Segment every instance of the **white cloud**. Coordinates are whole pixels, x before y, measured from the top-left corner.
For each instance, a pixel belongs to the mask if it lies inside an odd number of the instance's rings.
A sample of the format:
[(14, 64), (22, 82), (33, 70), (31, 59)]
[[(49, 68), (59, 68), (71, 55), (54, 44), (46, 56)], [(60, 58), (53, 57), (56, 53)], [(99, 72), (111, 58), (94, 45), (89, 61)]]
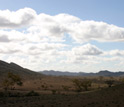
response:
[(52, 16), (44, 14), (39, 14), (38, 16), (37, 14), (37, 19), (35, 21), (34, 25), (30, 27), (27, 29), (29, 33), (30, 31), (31, 34), (35, 34), (40, 36), (41, 37), (45, 36), (51, 38), (55, 38), (53, 39), (57, 38), (61, 38), (62, 39), (64, 35), (64, 33), (68, 32), (66, 30), (66, 28), (62, 25), (62, 21), (60, 24), (58, 21), (57, 22), (55, 16)]
[(102, 54), (102, 50), (98, 49), (96, 46), (89, 44), (85, 44), (85, 45), (77, 47), (74, 47), (72, 50), (75, 55), (98, 55)]
[(73, 47), (71, 51), (67, 51), (63, 52), (63, 55), (67, 56), (66, 57), (66, 59), (61, 61), (61, 62), (72, 63), (78, 63), (76, 64), (81, 63), (86, 63), (84, 64), (89, 63), (93, 63), (91, 64), (96, 63), (98, 62), (93, 59), (97, 59), (95, 58), (97, 57), (103, 53), (103, 51), (95, 46), (96, 45), (86, 44), (81, 46), (75, 47)]
[(117, 50), (112, 50), (108, 52), (108, 55), (117, 56), (124, 56), (124, 50), (120, 50), (116, 49)]
[[(59, 43), (36, 43), (38, 44), (34, 43), (22, 43), (24, 44), (19, 43), (21, 44), (15, 43), (10, 42), (10, 43), (5, 44), (7, 43), (0, 43), (0, 53), (7, 54), (19, 53), (23, 55), (23, 54), (28, 55), (36, 55), (43, 54), (47, 55), (47, 54), (52, 52), (50, 51), (57, 50), (63, 50), (66, 46), (67, 48), (67, 45)], [(54, 54), (53, 52), (52, 54)]]
[(0, 28), (5, 28), (6, 29), (11, 28), (9, 29), (14, 28), (24, 27), (30, 25), (35, 18), (36, 14), (36, 13), (33, 9), (29, 8), (23, 8), (25, 9), (20, 9), (17, 11), (4, 10), (0, 10)]
[(47, 55), (50, 53), (52, 52), (50, 51), (56, 50), (60, 50), (64, 49), (67, 45), (59, 43), (40, 43), (38, 44), (26, 44), (26, 47), (24, 44), (23, 52), (27, 54), (28, 55), (39, 55), (41, 54), (44, 55), (42, 54)]
[(26, 39), (26, 35), (24, 33), (14, 30), (8, 31), (0, 30), (0, 42), (19, 42), (27, 40)]
[[(16, 11), (5, 10), (1, 10), (0, 13), (0, 53), (1, 59), (5, 59), (10, 62), (13, 61), (23, 66), (28, 67), (31, 69), (39, 69), (48, 68), (48, 69), (52, 68), (59, 69), (63, 66), (64, 68), (73, 69), (79, 68), (81, 69), (82, 64), (85, 65), (96, 65), (100, 63), (105, 63), (110, 62), (110, 63), (119, 61), (123, 63), (124, 50), (113, 50), (105, 51), (101, 49), (100, 49), (96, 46), (88, 43), (86, 44), (83, 43), (91, 41), (93, 40), (101, 42), (115, 42), (124, 41), (124, 28), (102, 22), (83, 20), (77, 17), (67, 14), (58, 14), (53, 16), (46, 14), (42, 13), (38, 14), (33, 9), (29, 8), (23, 8), (25, 9), (20, 9)], [(66, 40), (66, 38), (68, 35), (74, 40), (79, 44), (69, 43)], [(70, 46), (66, 45), (68, 44), (72, 45)], [(71, 66), (72, 67), (67, 67), (67, 66)], [(68, 37), (67, 40), (69, 39)]]
[(69, 33), (76, 41), (81, 43), (84, 42), (90, 41), (92, 40), (108, 42), (111, 41), (111, 42), (124, 41), (124, 28), (118, 27), (114, 25), (110, 25), (104, 22), (88, 21), (81, 21), (81, 22), (76, 24), (72, 26), (68, 26), (70, 27), (70, 31)]
[(21, 45), (13, 43), (7, 43), (9, 44), (1, 43), (0, 44), (0, 53), (3, 54), (9, 54), (22, 53), (22, 49), (21, 51), (22, 48)]
[(7, 35), (0, 35), (0, 42), (10, 42), (9, 37), (8, 39)]
[(68, 34), (75, 40), (80, 43), (81, 43), (93, 40), (100, 41), (108, 42), (111, 41), (111, 42), (124, 41), (124, 28), (118, 27), (117, 26), (108, 24), (104, 22), (90, 21), (84, 21), (74, 16), (66, 14), (60, 14), (53, 16), (52, 16), (45, 14), (41, 14), (37, 16), (37, 20), (35, 24), (28, 29), (29, 32), (38, 33), (40, 33), (40, 35), (45, 36), (56, 37), (60, 37), (60, 38), (64, 37), (64, 34)]
[(115, 42), (120, 41), (124, 41), (124, 28), (119, 27), (114, 25), (108, 24), (104, 22), (90, 21), (85, 20), (87, 21), (82, 20), (77, 17), (67, 14), (60, 14), (53, 16), (41, 13), (42, 14), (36, 14), (36, 13), (33, 9), (29, 8), (26, 8), (15, 11), (3, 10), (0, 11), (0, 28), (3, 29), (16, 28), (23, 27), (27, 27), (28, 25), (28, 29), (25, 30), (31, 35), (38, 35), (40, 39), (41, 38), (45, 36), (49, 38), (59, 38), (63, 39), (63, 38), (65, 34), (69, 34), (74, 40), (80, 43), (81, 43), (93, 40), (100, 41), (109, 42), (107, 41)]

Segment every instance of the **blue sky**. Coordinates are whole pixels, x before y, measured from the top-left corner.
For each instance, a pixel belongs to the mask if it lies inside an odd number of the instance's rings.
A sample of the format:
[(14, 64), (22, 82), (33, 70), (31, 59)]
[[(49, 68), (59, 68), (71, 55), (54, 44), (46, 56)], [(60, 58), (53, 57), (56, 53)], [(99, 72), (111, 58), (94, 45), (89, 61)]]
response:
[[(106, 69), (114, 71), (123, 70), (124, 72), (124, 67), (121, 66), (124, 64), (124, 21), (123, 23), (124, 16), (123, 12), (124, 8), (123, 3), (124, 5), (124, 0), (50, 0), (20, 0), (22, 1), (15, 0), (9, 1), (11, 0), (0, 0), (0, 29), (1, 27), (0, 34), (0, 45), (1, 43), (0, 52), (1, 59), (9, 62), (13, 61), (25, 67), (38, 71), (48, 69), (67, 71), (75, 71), (96, 72), (103, 69)], [(10, 48), (14, 46), (16, 48)], [(8, 12), (4, 10), (10, 11)], [(88, 68), (92, 68), (92, 70)]]

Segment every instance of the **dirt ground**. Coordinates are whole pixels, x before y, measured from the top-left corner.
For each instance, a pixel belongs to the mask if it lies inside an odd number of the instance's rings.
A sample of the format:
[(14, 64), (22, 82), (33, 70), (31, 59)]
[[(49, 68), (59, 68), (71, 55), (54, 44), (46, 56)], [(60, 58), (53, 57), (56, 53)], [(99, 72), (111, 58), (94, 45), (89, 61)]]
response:
[(0, 100), (0, 107), (124, 107), (124, 85), (117, 85), (119, 86), (110, 87), (112, 88), (107, 88), (95, 91), (84, 92), (78, 93), (72, 93), (68, 94), (64, 93), (52, 93), (46, 94), (48, 93), (37, 92), (40, 94), (38, 95), (33, 94), (35, 95), (33, 96), (29, 95), (29, 96), (25, 93), (29, 93), (26, 91), (22, 91), (18, 92), (14, 91), (14, 93), (12, 92), (8, 93), (10, 94), (8, 98), (7, 96), (2, 97), (1, 95)]

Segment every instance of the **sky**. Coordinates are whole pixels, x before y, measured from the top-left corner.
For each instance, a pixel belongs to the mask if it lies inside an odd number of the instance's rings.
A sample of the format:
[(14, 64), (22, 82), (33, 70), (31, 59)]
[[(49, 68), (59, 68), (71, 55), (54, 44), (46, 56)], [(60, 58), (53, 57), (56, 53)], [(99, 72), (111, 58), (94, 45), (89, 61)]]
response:
[(123, 6), (124, 2), (123, 0), (50, 0), (10, 0), (0, 0), (0, 59), (9, 62), (14, 62), (24, 67), (35, 71), (50, 70), (54, 70), (76, 72), (97, 72), (101, 70), (109, 70), (114, 72), (119, 71), (124, 71), (124, 20), (123, 22), (124, 16), (123, 12), (124, 8)]

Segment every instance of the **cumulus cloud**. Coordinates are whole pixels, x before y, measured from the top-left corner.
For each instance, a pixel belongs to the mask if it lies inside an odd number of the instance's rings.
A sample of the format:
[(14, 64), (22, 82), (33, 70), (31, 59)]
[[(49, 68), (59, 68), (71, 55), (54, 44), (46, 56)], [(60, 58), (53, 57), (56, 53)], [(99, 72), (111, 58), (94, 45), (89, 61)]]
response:
[(0, 54), (9, 54), (7, 55), (11, 54), (20, 53), (23, 52), (21, 50), (21, 46), (17, 44), (10, 43), (6, 44), (4, 43), (0, 43)]
[(9, 42), (10, 41), (8, 37), (5, 35), (0, 35), (0, 42)]
[(124, 28), (120, 27), (110, 24), (103, 22), (94, 21), (82, 20), (80, 18), (67, 14), (60, 14), (52, 16), (47, 14), (42, 13), (38, 14), (33, 9), (29, 8), (23, 8), (25, 9), (20, 9), (16, 11), (2, 10), (0, 12), (0, 28), (2, 29), (17, 28), (24, 27), (28, 26), (29, 27), (25, 30), (31, 35), (39, 35), (41, 39), (43, 36), (47, 36), (49, 38), (54, 37), (64, 39), (62, 38), (66, 35), (64, 34), (69, 34), (73, 39), (79, 43), (82, 43), (87, 42), (92, 40), (108, 42), (108, 41), (115, 42), (120, 41), (124, 41)]
[(26, 44), (26, 46), (24, 46), (23, 51), (25, 53), (28, 55), (44, 55), (42, 54), (47, 55), (50, 53), (52, 52), (50, 51), (62, 49), (66, 47), (67, 47), (67, 45), (59, 43), (40, 43), (38, 44)]
[(0, 30), (0, 42), (8, 42), (6, 43), (11, 42), (17, 42), (26, 40), (27, 37), (26, 36), (24, 33), (14, 30), (8, 31)]
[(0, 10), (0, 28), (8, 29), (9, 27), (9, 29), (13, 28), (17, 28), (24, 27), (30, 25), (35, 18), (36, 14), (36, 13), (33, 9), (29, 8), (23, 8), (25, 9), (20, 9), (16, 11), (4, 10)]
[[(81, 63), (82, 64), (96, 64), (109, 61), (120, 61), (124, 62), (120, 59), (124, 56), (124, 50), (115, 50), (105, 51), (101, 49), (100, 49), (96, 46), (88, 43), (88, 42), (93, 40), (101, 42), (117, 42), (124, 41), (124, 28), (116, 26), (117, 25), (108, 24), (104, 22), (93, 21), (87, 20), (83, 20), (75, 16), (63, 13), (64, 14), (58, 14), (53, 16), (46, 14), (42, 13), (38, 14), (33, 9), (29, 8), (24, 8), (16, 11), (4, 10), (0, 10), (0, 29), (1, 27), (0, 34), (0, 53), (1, 59), (4, 58), (9, 61), (13, 61), (18, 63), (20, 61), (21, 64), (30, 66), (31, 64), (35, 64), (36, 67), (40, 69), (48, 66), (49, 64), (49, 67), (54, 68), (56, 64), (57, 65), (68, 67), (67, 66), (66, 64), (79, 64), (80, 66), (76, 68), (81, 68)], [(65, 40), (68, 35), (73, 41), (78, 43), (76, 45), (73, 43), (69, 43), (69, 42)], [(66, 44), (70, 44), (70, 46), (68, 45)], [(69, 39), (68, 37), (67, 40)], [(42, 65), (41, 67), (39, 66)]]
[(124, 55), (124, 50), (115, 50), (105, 51), (100, 49), (94, 45), (88, 43), (88, 44), (83, 45), (71, 48), (73, 49), (69, 51), (60, 52), (62, 53), (59, 55), (63, 55), (67, 57), (65, 59), (60, 62), (64, 63), (62, 62), (67, 63), (69, 63), (82, 64), (80, 63), (85, 64), (96, 64), (105, 62), (105, 63), (109, 61), (113, 62), (113, 61), (117, 62), (115, 61), (121, 61)]
[(35, 34), (40, 35), (40, 37), (46, 36), (50, 38), (53, 37), (59, 38), (63, 38), (65, 33), (67, 32), (67, 29), (62, 25), (62, 21), (61, 23), (57, 21), (58, 20), (54, 17), (56, 16), (52, 16), (44, 14), (39, 14), (38, 16), (37, 14), (37, 19), (35, 21), (34, 25), (28, 28), (27, 31), (31, 33), (31, 34)]
[(102, 50), (98, 49), (95, 45), (87, 44), (85, 44), (85, 45), (77, 47), (74, 47), (72, 50), (75, 55), (98, 55), (102, 54)]
[(62, 55), (62, 54), (66, 56), (66, 59), (61, 61), (61, 62), (72, 63), (78, 63), (76, 64), (81, 63), (89, 63), (87, 62), (92, 63), (96, 63), (98, 62), (93, 59), (97, 59), (95, 58), (103, 54), (103, 51), (95, 46), (95, 45), (90, 44), (86, 44), (84, 45), (79, 46), (77, 47), (73, 47), (72, 50), (68, 51), (66, 51), (60, 54)]
[(110, 41), (114, 42), (117, 41), (115, 42), (120, 41), (124, 41), (124, 28), (118, 27), (114, 25), (110, 25), (104, 22), (88, 21), (81, 21), (81, 22), (71, 27), (70, 25), (70, 30), (69, 34), (72, 35), (72, 36), (76, 41), (81, 43), (84, 42), (92, 40), (101, 41), (107, 42)]
[[(42, 54), (47, 55), (47, 54), (51, 55), (56, 54), (56, 51), (62, 50), (68, 46), (68, 45), (63, 44), (59, 43), (19, 43), (21, 44), (11, 42), (6, 44), (7, 43), (2, 43), (4, 42), (0, 43), (0, 53), (7, 54), (13, 54), (28, 55), (26, 56), (31, 55), (44, 55)], [(55, 53), (54, 52), (53, 54), (54, 50), (56, 50)]]
[(60, 14), (53, 16), (52, 16), (45, 14), (39, 14), (38, 16), (37, 14), (37, 19), (34, 25), (30, 27), (29, 27), (28, 31), (32, 33), (36, 33), (42, 35), (42, 36), (59, 37), (63, 38), (65, 34), (69, 34), (73, 39), (79, 43), (82, 43), (87, 42), (92, 40), (108, 42), (110, 41), (115, 42), (120, 41), (124, 41), (124, 28), (119, 27), (114, 25), (105, 23), (106, 22), (89, 21), (85, 20), (87, 21), (82, 20), (77, 17), (67, 14)]
[(105, 52), (104, 51), (104, 55), (117, 56), (124, 56), (124, 50), (120, 50), (116, 49), (117, 50), (112, 50)]

